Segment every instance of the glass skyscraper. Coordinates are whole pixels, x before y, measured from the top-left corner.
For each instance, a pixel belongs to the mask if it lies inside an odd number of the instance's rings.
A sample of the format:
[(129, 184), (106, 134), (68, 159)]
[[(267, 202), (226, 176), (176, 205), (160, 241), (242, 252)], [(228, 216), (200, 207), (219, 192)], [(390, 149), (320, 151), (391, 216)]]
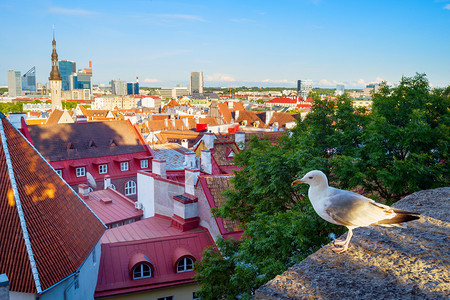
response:
[(76, 63), (72, 61), (66, 60), (62, 60), (60, 61), (59, 62), (59, 70), (61, 75), (62, 81), (62, 90), (66, 91), (71, 90), (71, 80), (70, 76), (74, 73), (76, 72)]
[(127, 95), (139, 95), (139, 83), (135, 82), (137, 83), (127, 83)]
[(35, 67), (32, 67), (30, 70), (25, 73), (22, 77), (22, 91), (25, 91), (36, 92), (36, 74)]

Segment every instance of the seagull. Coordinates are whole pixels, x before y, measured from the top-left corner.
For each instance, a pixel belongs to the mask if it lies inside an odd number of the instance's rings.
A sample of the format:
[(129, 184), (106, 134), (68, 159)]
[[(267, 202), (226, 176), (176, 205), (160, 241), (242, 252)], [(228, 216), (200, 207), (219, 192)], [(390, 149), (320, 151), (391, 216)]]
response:
[(331, 249), (336, 253), (341, 253), (346, 251), (352, 236), (354, 228), (372, 225), (377, 225), (390, 227), (397, 226), (402, 223), (418, 219), (421, 219), (419, 214), (401, 210), (378, 203), (373, 200), (356, 193), (327, 186), (328, 182), (326, 175), (322, 172), (318, 170), (314, 170), (307, 173), (303, 178), (295, 180), (292, 185), (303, 183), (309, 184), (308, 196), (316, 213), (322, 218), (327, 221), (334, 224), (346, 226), (349, 230), (345, 240), (340, 240), (336, 239), (334, 242), (335, 248)]

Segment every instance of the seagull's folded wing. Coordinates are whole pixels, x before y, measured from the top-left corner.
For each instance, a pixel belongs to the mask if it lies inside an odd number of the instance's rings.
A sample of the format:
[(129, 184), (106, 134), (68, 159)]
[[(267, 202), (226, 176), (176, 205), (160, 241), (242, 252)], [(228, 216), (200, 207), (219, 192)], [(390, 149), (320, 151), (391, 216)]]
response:
[(328, 215), (336, 221), (346, 226), (353, 227), (366, 226), (377, 223), (382, 220), (391, 219), (395, 217), (396, 215), (393, 208), (376, 202), (359, 194), (334, 188), (330, 188), (326, 204), (325, 210)]

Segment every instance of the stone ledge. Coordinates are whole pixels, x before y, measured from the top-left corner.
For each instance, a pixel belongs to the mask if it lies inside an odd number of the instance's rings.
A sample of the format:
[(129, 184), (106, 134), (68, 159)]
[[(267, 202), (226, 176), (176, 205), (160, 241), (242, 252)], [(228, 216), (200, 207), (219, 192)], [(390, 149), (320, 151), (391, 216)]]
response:
[(296, 265), (258, 289), (255, 294), (255, 299), (393, 299), (450, 299), (450, 222), (450, 187), (413, 193), (398, 202), (393, 206), (406, 210), (421, 213), (424, 218), (408, 223), (406, 228), (393, 227), (389, 228), (376, 226), (356, 229), (348, 250), (340, 255), (331, 252), (332, 244), (328, 244)]

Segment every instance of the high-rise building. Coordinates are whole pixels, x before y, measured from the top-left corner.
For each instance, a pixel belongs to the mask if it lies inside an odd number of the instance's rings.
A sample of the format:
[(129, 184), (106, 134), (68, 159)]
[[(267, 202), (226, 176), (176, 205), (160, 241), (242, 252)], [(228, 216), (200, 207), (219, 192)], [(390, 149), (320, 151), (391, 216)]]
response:
[(199, 93), (203, 93), (203, 73), (201, 72), (191, 72), (190, 83), (190, 89), (189, 89), (191, 94)]
[(117, 95), (126, 95), (127, 93), (127, 85), (126, 81), (122, 81), (119, 79), (117, 80), (112, 80), (111, 83), (112, 94)]
[(127, 95), (138, 95), (139, 93), (139, 83), (137, 82), (135, 83), (127, 83)]
[(22, 77), (22, 89), (23, 91), (36, 92), (36, 76), (35, 67), (32, 67), (30, 70), (25, 73)]
[(9, 95), (10, 97), (14, 97), (21, 96), (22, 94), (22, 89), (21, 72), (19, 71), (9, 70), (8, 73), (8, 89)]
[(307, 98), (310, 91), (312, 91), (312, 80), (308, 79), (304, 80), (298, 80), (297, 87), (298, 96), (300, 96), (304, 99), (306, 99)]
[(66, 60), (63, 60), (59, 61), (59, 68), (62, 80), (62, 89), (63, 91), (67, 91), (72, 89), (71, 86), (73, 83), (71, 83), (71, 75), (76, 72), (76, 63), (73, 61)]
[(49, 81), (50, 85), (51, 98), (52, 110), (57, 109), (62, 109), (61, 94), (62, 79), (58, 67), (58, 55), (56, 51), (56, 43), (55, 38), (53, 33), (52, 49), (52, 53), (51, 57), (52, 61), (52, 69), (50, 73)]
[(344, 94), (345, 92), (345, 86), (343, 85), (336, 85), (336, 88), (335, 95), (339, 95), (339, 96)]
[(127, 95), (139, 95), (139, 86), (138, 77), (136, 77), (136, 82), (128, 83), (127, 84)]

